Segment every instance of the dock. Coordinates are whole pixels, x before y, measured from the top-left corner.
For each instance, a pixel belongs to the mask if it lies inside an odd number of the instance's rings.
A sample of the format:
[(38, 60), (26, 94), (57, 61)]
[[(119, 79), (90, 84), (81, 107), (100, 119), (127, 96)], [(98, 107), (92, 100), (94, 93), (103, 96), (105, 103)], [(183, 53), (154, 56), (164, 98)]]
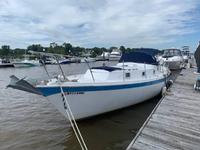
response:
[(0, 66), (0, 68), (6, 68), (13, 67), (15, 66), (11, 63), (1, 63)]
[(182, 70), (180, 74), (177, 78), (172, 86), (166, 94), (166, 96), (160, 100), (160, 101), (154, 109), (151, 114), (143, 125), (140, 129), (137, 134), (128, 147), (127, 150), (159, 150), (177, 150), (181, 149), (188, 150), (195, 150), (200, 149), (200, 91), (194, 91), (194, 84), (196, 80), (198, 75), (194, 74), (195, 69), (189, 68), (191, 69)]

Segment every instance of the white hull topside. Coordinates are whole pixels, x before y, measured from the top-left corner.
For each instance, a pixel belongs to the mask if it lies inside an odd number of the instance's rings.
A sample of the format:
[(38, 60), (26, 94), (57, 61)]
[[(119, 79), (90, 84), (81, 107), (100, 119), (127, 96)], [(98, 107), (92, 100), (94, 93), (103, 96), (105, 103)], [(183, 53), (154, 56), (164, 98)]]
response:
[(39, 61), (35, 60), (26, 60), (19, 62), (15, 62), (13, 63), (14, 67), (18, 67), (16, 68), (21, 67), (27, 67), (40, 66), (41, 65)]
[(14, 67), (19, 68), (24, 67), (28, 67), (39, 66), (39, 63), (38, 65), (27, 63), (14, 63)]
[[(76, 119), (81, 119), (91, 117), (100, 114), (115, 110), (133, 105), (142, 102), (151, 98), (157, 95), (161, 92), (164, 85), (164, 79), (158, 79), (160, 80), (140, 83), (138, 84), (144, 84), (141, 86), (133, 86), (132, 88), (128, 87), (127, 89), (125, 84), (125, 88), (119, 89), (112, 89), (108, 90), (108, 89), (103, 90), (103, 89), (91, 91), (86, 89), (86, 91), (72, 92), (66, 92), (68, 87), (63, 87), (67, 100), (68, 101), (72, 111), (75, 118)], [(59, 111), (61, 113), (68, 119), (68, 117), (65, 109), (64, 108), (63, 99), (60, 92), (56, 92), (58, 93), (50, 94), (43, 95), (47, 97), (47, 98)], [(48, 89), (42, 90), (39, 87), (40, 91), (46, 91), (47, 93)], [(61, 88), (57, 87), (57, 91), (61, 90), (59, 89)], [(130, 84), (133, 85), (137, 85), (138, 83), (134, 84)], [(51, 89), (49, 91), (50, 92), (53, 90)], [(94, 89), (97, 87), (93, 87)]]
[(171, 70), (178, 70), (182, 68), (183, 63), (180, 61), (166, 61), (165, 63), (167, 67)]
[(172, 56), (174, 57), (166, 58), (161, 58), (160, 62), (165, 64), (165, 66), (169, 68), (171, 70), (177, 70), (182, 68), (183, 66), (184, 61), (182, 57), (180, 56)]

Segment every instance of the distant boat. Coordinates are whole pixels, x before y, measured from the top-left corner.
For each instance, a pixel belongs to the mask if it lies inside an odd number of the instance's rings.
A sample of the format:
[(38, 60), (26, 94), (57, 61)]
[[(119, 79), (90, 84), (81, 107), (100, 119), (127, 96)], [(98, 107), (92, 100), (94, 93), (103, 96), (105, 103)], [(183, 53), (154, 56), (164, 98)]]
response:
[(76, 63), (80, 63), (81, 61), (81, 59), (77, 57), (67, 56), (63, 56), (65, 57), (61, 57), (59, 61), (59, 64), (65, 64)]
[(169, 69), (174, 70), (182, 69), (183, 65), (184, 65), (184, 61), (181, 53), (181, 50), (177, 49), (165, 49), (161, 58), (160, 57), (160, 62), (165, 64)]
[(117, 65), (113, 66), (106, 66), (94, 67), (87, 70), (84, 74), (68, 76), (67, 80), (63, 80), (63, 77), (59, 78), (55, 78), (39, 82), (38, 81), (36, 85), (32, 85), (26, 81), (22, 79), (21, 80), (14, 76), (11, 77), (11, 83), (7, 86), (13, 88), (23, 90), (32, 93), (38, 94), (47, 97), (50, 101), (65, 117), (69, 119), (65, 109), (66, 108), (65, 103), (63, 99), (63, 95), (65, 95), (73, 113), (75, 119), (82, 119), (115, 110), (136, 104), (140, 103), (157, 95), (162, 92), (165, 88), (166, 78), (168, 76), (169, 72), (167, 68), (163, 66), (158, 66), (158, 64), (152, 56), (142, 53), (136, 52), (132, 53), (124, 54)]
[(89, 62), (87, 63), (91, 62), (95, 62), (97, 60), (95, 58), (87, 57), (81, 59), (81, 63), (82, 63)]
[(109, 57), (109, 61), (119, 61), (122, 55), (120, 50), (116, 49), (117, 50), (113, 50), (110, 54)]
[(19, 68), (27, 67), (31, 67), (40, 66), (41, 64), (39, 60), (31, 60), (25, 59), (25, 60), (13, 62), (14, 67)]
[(96, 61), (105, 61), (109, 60), (110, 53), (108, 52), (103, 52), (101, 55), (96, 57)]
[(71, 62), (74, 63), (80, 63), (81, 62), (81, 58), (77, 57), (74, 57), (70, 58)]
[(56, 64), (57, 63), (56, 59), (52, 58), (54, 57), (47, 56), (43, 56), (41, 60), (43, 64)]
[(182, 49), (181, 54), (182, 52), (183, 59), (185, 63), (188, 63), (189, 61), (189, 59), (191, 59), (190, 49), (189, 46), (183, 46)]
[(59, 64), (70, 64), (72, 61), (70, 59), (67, 58), (59, 60)]
[(37, 60), (30, 60), (28, 55), (27, 54), (27, 50), (25, 50), (24, 60), (21, 60), (13, 62), (14, 67), (17, 68), (22, 68), (31, 67), (40, 66), (41, 64), (41, 62), (40, 61), (36, 59)]
[(9, 60), (5, 59), (0, 59), (0, 68), (3, 68), (14, 67), (13, 62), (12, 64)]

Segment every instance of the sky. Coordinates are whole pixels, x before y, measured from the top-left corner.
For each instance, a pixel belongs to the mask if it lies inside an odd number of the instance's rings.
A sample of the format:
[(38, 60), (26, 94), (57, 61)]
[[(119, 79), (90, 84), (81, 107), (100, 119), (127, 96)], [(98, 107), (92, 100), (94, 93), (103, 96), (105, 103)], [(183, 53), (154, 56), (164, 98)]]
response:
[(69, 42), (73, 45), (87, 47), (107, 47), (124, 45), (126, 47), (145, 47), (162, 49), (167, 48), (180, 48), (185, 45), (189, 45), (193, 51), (197, 46), (200, 40), (200, 0), (0, 0), (0, 45), (8, 44), (13, 48), (25, 48), (29, 45), (34, 44), (40, 44), (47, 47), (52, 42), (56, 42), (60, 44), (65, 42)]

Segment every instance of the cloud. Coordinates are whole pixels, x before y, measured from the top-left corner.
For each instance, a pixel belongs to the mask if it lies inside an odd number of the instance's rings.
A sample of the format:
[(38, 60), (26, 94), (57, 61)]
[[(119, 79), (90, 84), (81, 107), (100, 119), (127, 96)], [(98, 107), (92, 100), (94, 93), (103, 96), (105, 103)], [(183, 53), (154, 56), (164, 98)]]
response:
[(194, 21), (198, 15), (198, 9), (200, 2), (197, 0), (128, 0), (78, 0), (74, 1), (66, 0), (18, 0), (0, 0), (0, 45), (5, 44), (10, 44), (14, 47), (25, 47), (30, 44), (35, 43), (40, 43), (44, 45), (54, 41), (59, 43), (70, 42), (77, 45), (89, 47), (98, 46), (104, 46), (108, 47), (113, 45), (118, 46), (123, 45), (131, 47), (150, 46), (156, 46), (159, 44), (174, 42), (180, 36), (190, 34), (196, 31), (198, 22)]

